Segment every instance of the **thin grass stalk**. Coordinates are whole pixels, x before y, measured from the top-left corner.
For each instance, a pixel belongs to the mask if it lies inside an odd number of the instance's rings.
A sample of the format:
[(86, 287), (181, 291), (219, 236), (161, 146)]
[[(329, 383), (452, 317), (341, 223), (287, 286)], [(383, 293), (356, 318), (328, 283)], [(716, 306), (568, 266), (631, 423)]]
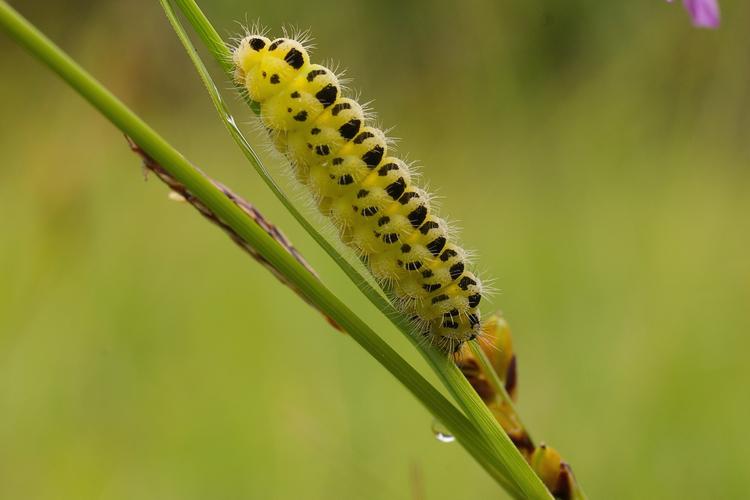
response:
[(255, 223), (219, 189), (151, 128), (74, 61), (4, 1), (0, 0), (0, 26), (18, 43), (59, 76), (122, 131), (208, 208), (287, 279), (296, 286), (307, 299), (333, 319), (361, 346), (393, 375), (445, 426), (492, 477), (516, 498), (545, 498), (547, 493), (527, 495), (524, 491), (533, 491), (535, 486), (500, 462), (470, 421), (331, 292), (273, 238)]

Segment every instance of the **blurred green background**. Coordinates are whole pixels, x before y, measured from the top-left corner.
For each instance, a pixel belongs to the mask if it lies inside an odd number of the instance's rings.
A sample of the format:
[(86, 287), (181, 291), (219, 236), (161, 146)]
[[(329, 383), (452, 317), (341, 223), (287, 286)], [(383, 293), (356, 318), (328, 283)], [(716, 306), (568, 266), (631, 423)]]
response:
[[(512, 326), (520, 362), (520, 409), (534, 436), (559, 448), (592, 498), (746, 498), (749, 401), (747, 352), (750, 347), (750, 140), (750, 4), (723, 0), (723, 26), (716, 33), (693, 29), (683, 8), (657, 0), (606, 2), (592, 0), (425, 2), (235, 2), (202, 2), (208, 15), (227, 37), (240, 31), (236, 20), (259, 20), (277, 34), (282, 23), (312, 29), (318, 60), (338, 60), (365, 100), (374, 99), (380, 122), (401, 139), (399, 150), (424, 166), (425, 179), (443, 196), (443, 213), (460, 222), (466, 247), (478, 249), (480, 267), (500, 291), (484, 310), (503, 309)], [(386, 371), (187, 207), (167, 200), (165, 188), (153, 178), (147, 182), (119, 132), (4, 35), (0, 36), (0, 151), (0, 227), (0, 499), (388, 498), (392, 499), (505, 498), (459, 445), (438, 443), (431, 434), (431, 417)], [(245, 195), (284, 230), (336, 291), (416, 363), (415, 355), (271, 197), (218, 122), (209, 101), (156, 2), (26, 1), (15, 5), (203, 169)], [(250, 112), (234, 102), (239, 119), (251, 124)], [(279, 171), (284, 167), (269, 154), (269, 165)]]

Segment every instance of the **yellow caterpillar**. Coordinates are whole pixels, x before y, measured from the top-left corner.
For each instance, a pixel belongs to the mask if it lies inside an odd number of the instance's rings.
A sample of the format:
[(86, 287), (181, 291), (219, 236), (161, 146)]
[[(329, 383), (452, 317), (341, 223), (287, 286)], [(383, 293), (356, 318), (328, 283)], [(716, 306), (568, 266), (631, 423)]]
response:
[(260, 35), (251, 34), (242, 39), (232, 53), (236, 79), (247, 91), (250, 98), (260, 104), (262, 122), (272, 136), (276, 147), (290, 158), (298, 179), (309, 188), (320, 210), (334, 222), (343, 241), (359, 253), (375, 277), (398, 298), (397, 306), (412, 317), (420, 331), (430, 342), (446, 352), (456, 352), (466, 340), (474, 339), (480, 333), (480, 314), (478, 308), (482, 295), (482, 286), (478, 278), (468, 269), (466, 252), (450, 240), (446, 222), (435, 215), (426, 192), (414, 185), (409, 167), (401, 160), (389, 155), (387, 139), (383, 131), (368, 124), (362, 107), (355, 100), (343, 97), (338, 77), (326, 67), (311, 63), (303, 43), (287, 38), (269, 39)]

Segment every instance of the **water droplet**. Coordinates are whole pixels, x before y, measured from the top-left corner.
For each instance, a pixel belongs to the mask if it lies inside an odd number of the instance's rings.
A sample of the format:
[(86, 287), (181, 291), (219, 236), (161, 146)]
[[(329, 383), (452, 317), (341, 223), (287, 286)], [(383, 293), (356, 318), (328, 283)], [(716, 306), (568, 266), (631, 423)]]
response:
[(443, 443), (451, 443), (455, 441), (455, 437), (448, 432), (445, 428), (442, 423), (437, 420), (433, 420), (432, 427), (432, 431), (434, 435), (437, 440)]

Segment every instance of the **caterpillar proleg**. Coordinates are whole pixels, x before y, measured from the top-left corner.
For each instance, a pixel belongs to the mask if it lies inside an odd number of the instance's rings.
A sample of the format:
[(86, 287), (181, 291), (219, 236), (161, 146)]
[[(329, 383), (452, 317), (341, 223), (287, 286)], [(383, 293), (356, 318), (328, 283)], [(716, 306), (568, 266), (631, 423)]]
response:
[(377, 280), (395, 297), (396, 306), (412, 318), (418, 330), (430, 343), (447, 352), (456, 352), (466, 340), (474, 339), (480, 333), (480, 315), (478, 307), (482, 297), (482, 284), (470, 269), (466, 252), (452, 240), (448, 224), (435, 213), (428, 193), (414, 183), (410, 168), (405, 162), (390, 154), (388, 140), (384, 132), (369, 123), (361, 105), (355, 100), (344, 96), (337, 75), (325, 66), (312, 63), (304, 44), (289, 38), (270, 39), (258, 34), (250, 34), (240, 41), (233, 51), (236, 81), (246, 89), (250, 99), (259, 103), (262, 122), (272, 136), (275, 146), (290, 159), (297, 177), (310, 191), (319, 209), (332, 220), (342, 240), (359, 254)]

